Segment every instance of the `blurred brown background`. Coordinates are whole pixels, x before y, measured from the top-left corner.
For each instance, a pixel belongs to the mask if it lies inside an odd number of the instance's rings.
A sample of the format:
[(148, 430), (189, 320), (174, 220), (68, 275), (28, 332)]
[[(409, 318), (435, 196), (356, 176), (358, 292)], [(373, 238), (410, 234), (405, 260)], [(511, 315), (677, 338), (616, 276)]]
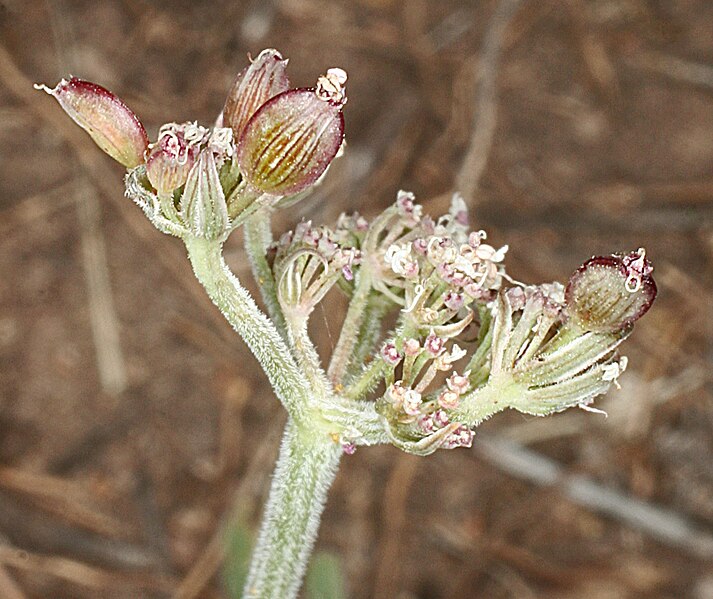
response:
[[(304, 217), (330, 223), (343, 209), (373, 215), (392, 201), (398, 188), (411, 189), (436, 214), (456, 187), (467, 193), (475, 228), (485, 228), (493, 245), (510, 244), (509, 272), (523, 282), (562, 280), (589, 255), (645, 246), (655, 265), (660, 298), (624, 348), (631, 360), (621, 387), (596, 405), (609, 410), (609, 419), (579, 411), (541, 420), (506, 413), (485, 424), (473, 450), (456, 450), (417, 460), (388, 447), (364, 449), (345, 459), (327, 508), (317, 547), (340, 554), (353, 599), (713, 597), (713, 403), (711, 380), (713, 221), (713, 3), (707, 0), (509, 0), (493, 1), (361, 0), (172, 0), (6, 0), (0, 2), (0, 591), (2, 599), (113, 597), (227, 597), (220, 576), (222, 529), (234, 504), (255, 523), (263, 501), (283, 415), (252, 358), (210, 305), (192, 276), (179, 241), (160, 236), (122, 194), (121, 170), (70, 123), (51, 99), (29, 87), (31, 82), (53, 83), (70, 72), (116, 91), (140, 116), (152, 137), (165, 120), (213, 122), (235, 73), (263, 47), (276, 47), (289, 59), (292, 84), (309, 85), (330, 65), (348, 70), (347, 151), (312, 198), (281, 215), (277, 228)], [(520, 468), (534, 477), (544, 455), (561, 467), (553, 485), (506, 472), (514, 456), (492, 444), (505, 438), (529, 449)], [(331, 308), (316, 314), (325, 353), (340, 321)], [(249, 280), (238, 236), (228, 244), (227, 256), (237, 273)], [(662, 509), (642, 513), (641, 501)]]

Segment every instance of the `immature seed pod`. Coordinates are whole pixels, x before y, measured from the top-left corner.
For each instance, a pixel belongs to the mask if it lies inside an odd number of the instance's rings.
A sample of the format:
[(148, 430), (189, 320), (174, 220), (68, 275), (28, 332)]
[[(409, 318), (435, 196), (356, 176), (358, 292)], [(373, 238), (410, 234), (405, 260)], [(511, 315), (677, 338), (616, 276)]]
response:
[(626, 255), (599, 256), (589, 259), (572, 274), (565, 291), (566, 313), (571, 319), (586, 330), (598, 332), (612, 332), (620, 330), (632, 324), (647, 312), (657, 295), (656, 285), (651, 275), (653, 268), (645, 256), (644, 248)]
[(85, 129), (99, 147), (106, 153), (127, 168), (133, 168), (144, 162), (144, 154), (148, 146), (148, 139), (145, 129), (137, 117), (122, 100), (100, 85), (73, 77), (68, 80), (62, 79), (53, 90), (43, 85), (34, 87), (43, 90), (54, 97), (67, 114), (81, 127)]
[(321, 78), (316, 88), (290, 90), (277, 95), (262, 106), (247, 123), (238, 142), (238, 162), (242, 174), (252, 187), (264, 193), (279, 196), (293, 195), (313, 184), (324, 172), (336, 155), (343, 141), (344, 124), (342, 108), (346, 100), (343, 87), (347, 75), (339, 69), (332, 69), (325, 77)]
[(180, 204), (182, 218), (191, 234), (196, 237), (212, 240), (222, 239), (226, 233), (229, 220), (227, 210), (225, 195), (221, 186), (213, 152), (210, 148), (205, 148), (200, 153), (189, 173), (184, 188)]
[(146, 168), (147, 176), (152, 186), (161, 194), (168, 194), (184, 184), (200, 150), (201, 144), (207, 139), (207, 129), (195, 123), (188, 122), (182, 124), (170, 123), (163, 125), (160, 129), (157, 142), (150, 146), (146, 162)]
[(232, 86), (227, 98), (222, 114), (222, 125), (233, 129), (235, 140), (239, 138), (245, 126), (254, 113), (266, 102), (271, 98), (289, 89), (289, 81), (286, 74), (287, 60), (283, 59), (280, 53), (273, 49), (267, 49), (262, 51), (254, 61), (238, 75)]

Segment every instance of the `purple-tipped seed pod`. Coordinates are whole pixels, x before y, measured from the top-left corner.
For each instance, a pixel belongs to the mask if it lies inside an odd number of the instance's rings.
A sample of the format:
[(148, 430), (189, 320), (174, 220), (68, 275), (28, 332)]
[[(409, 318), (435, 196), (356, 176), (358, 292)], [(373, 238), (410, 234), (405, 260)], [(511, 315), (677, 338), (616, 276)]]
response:
[(148, 146), (148, 138), (144, 127), (138, 118), (126, 105), (122, 100), (103, 87), (91, 82), (72, 77), (68, 80), (63, 79), (52, 90), (44, 86), (36, 86), (54, 97), (69, 116), (90, 135), (97, 145), (106, 153), (127, 168), (133, 168), (144, 162), (144, 154)]
[(589, 259), (572, 274), (565, 291), (566, 313), (575, 322), (587, 330), (599, 332), (611, 332), (620, 330), (632, 324), (647, 312), (656, 297), (657, 288), (651, 273), (653, 268), (642, 249), (625, 255), (600, 256)]
[(238, 142), (237, 156), (241, 173), (252, 187), (264, 193), (279, 196), (293, 195), (313, 184), (324, 172), (336, 155), (343, 141), (344, 123), (342, 108), (346, 100), (342, 86), (347, 76), (339, 69), (331, 69), (326, 76), (321, 78), (316, 88), (306, 88), (290, 90), (277, 95), (262, 106), (248, 122)]
[(287, 60), (283, 59), (280, 53), (273, 49), (267, 49), (262, 51), (254, 61), (238, 75), (232, 86), (227, 98), (222, 114), (222, 125), (233, 129), (234, 139), (238, 139), (250, 118), (266, 102), (271, 98), (289, 89), (289, 81), (286, 74)]

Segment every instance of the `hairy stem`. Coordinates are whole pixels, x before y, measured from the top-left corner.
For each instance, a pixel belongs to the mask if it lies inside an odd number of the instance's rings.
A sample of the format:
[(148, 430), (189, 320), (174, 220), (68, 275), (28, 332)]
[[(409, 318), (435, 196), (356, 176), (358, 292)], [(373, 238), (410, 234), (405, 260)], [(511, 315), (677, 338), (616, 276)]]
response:
[(352, 442), (356, 445), (365, 446), (389, 443), (388, 426), (384, 419), (376, 410), (376, 403), (371, 401), (351, 400), (345, 397), (331, 396), (324, 401), (321, 408), (322, 414), (330, 424), (332, 429), (340, 431), (345, 442)]
[(268, 500), (243, 595), (244, 599), (291, 599), (297, 595), (316, 536), (328, 491), (335, 477), (342, 450), (341, 446), (327, 436), (299, 429), (291, 420), (286, 427)]
[(524, 395), (526, 388), (522, 385), (515, 382), (510, 374), (502, 372), (492, 376), (486, 385), (471, 392), (464, 396), (459, 406), (451, 414), (452, 420), (463, 423), (471, 427), (476, 427), (493, 415), (507, 408)]
[[(386, 363), (382, 360), (378, 352), (375, 352), (370, 363), (364, 367), (359, 375), (354, 377), (352, 381), (346, 387), (343, 392), (344, 397), (353, 400), (359, 400), (376, 387), (388, 370)], [(405, 314), (403, 310), (397, 324), (397, 328), (388, 336), (395, 344), (400, 352), (403, 348), (403, 343), (405, 339), (416, 334), (419, 329), (405, 318)]]
[(311, 392), (284, 341), (271, 321), (261, 312), (248, 292), (242, 286), (239, 281), (226, 265), (222, 255), (222, 243), (191, 237), (186, 237), (184, 241), (188, 251), (189, 258), (199, 282), (203, 285), (212, 301), (217, 306), (234, 329), (239, 333), (262, 367), (278, 397), (294, 420), (300, 424), (305, 422), (309, 417), (307, 409)]
[(307, 318), (292, 318), (288, 312), (288, 338), (293, 349), (299, 365), (316, 397), (323, 398), (332, 394), (332, 387), (325, 373), (320, 364), (320, 359), (316, 349), (307, 332)]
[(370, 362), (363, 370), (360, 375), (353, 380), (344, 390), (344, 396), (350, 399), (357, 400), (364, 398), (368, 393), (374, 389), (384, 376), (387, 368), (385, 362), (377, 357)]
[(389, 442), (383, 419), (376, 411), (374, 403), (346, 398), (334, 393), (332, 386), (320, 364), (318, 354), (307, 332), (307, 319), (293, 318), (288, 312), (286, 316), (290, 344), (313, 393), (313, 403), (316, 410), (314, 414), (313, 430), (320, 428), (334, 439), (340, 439), (344, 442), (352, 442), (358, 445), (371, 445)]
[(371, 287), (371, 279), (368, 267), (362, 267), (357, 275), (357, 281), (342, 328), (340, 335), (329, 366), (328, 374), (331, 381), (336, 385), (345, 377), (359, 333), (362, 321), (369, 298)]
[(268, 209), (262, 209), (248, 218), (244, 226), (244, 244), (251, 266), (254, 277), (260, 289), (262, 297), (270, 317), (280, 333), (284, 336), (286, 331), (285, 319), (278, 301), (274, 276), (266, 258), (266, 251), (272, 240), (272, 234), (270, 226), (270, 215)]
[(390, 306), (379, 298), (372, 297), (366, 306), (360, 331), (353, 349), (351, 362), (347, 374), (347, 380), (351, 382), (358, 370), (364, 363), (368, 356), (376, 350), (376, 345), (381, 334), (382, 321)]

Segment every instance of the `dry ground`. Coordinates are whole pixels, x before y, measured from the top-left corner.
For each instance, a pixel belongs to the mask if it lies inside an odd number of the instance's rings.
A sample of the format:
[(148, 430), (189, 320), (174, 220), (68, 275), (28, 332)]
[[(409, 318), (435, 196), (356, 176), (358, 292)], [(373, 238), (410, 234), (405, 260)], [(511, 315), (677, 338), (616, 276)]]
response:
[[(318, 546), (341, 554), (353, 599), (713, 597), (713, 551), (699, 537), (713, 534), (713, 399), (711, 382), (713, 261), (713, 3), (707, 0), (541, 0), (471, 2), (454, 0), (282, 0), (242, 2), (223, 0), (5, 0), (0, 2), (0, 598), (34, 598), (225, 597), (219, 573), (221, 523), (236, 499), (255, 522), (283, 418), (253, 360), (201, 294), (176, 240), (161, 237), (122, 196), (120, 169), (71, 126), (49, 98), (30, 89), (30, 82), (53, 82), (68, 72), (106, 85), (127, 100), (154, 134), (165, 120), (212, 122), (246, 53), (274, 46), (290, 58), (291, 80), (307, 86), (328, 66), (343, 66), (350, 74), (347, 120), (348, 151), (313, 198), (292, 210), (278, 226), (305, 216), (329, 223), (344, 209), (374, 215), (405, 187), (436, 211), (456, 186), (467, 192), (477, 228), (487, 229), (494, 244), (510, 243), (510, 273), (521, 281), (562, 280), (590, 254), (645, 247), (656, 266), (660, 297), (626, 347), (631, 366), (604, 404), (611, 417), (572, 412), (542, 421), (509, 414), (485, 423), (482, 446), (415, 460), (390, 448), (365, 449), (346, 459), (330, 498)], [(489, 440), (511, 438), (532, 450), (526, 471), (543, 455), (556, 460), (565, 478), (546, 486), (503, 471), (507, 455), (483, 451)], [(585, 505), (601, 487), (621, 493), (620, 513), (643, 501), (667, 510), (633, 521)], [(682, 517), (690, 527), (657, 538), (646, 528)], [(238, 238), (227, 249), (232, 266), (248, 277)], [(329, 350), (325, 311), (317, 315), (323, 351)], [(575, 474), (599, 484), (576, 497)]]

